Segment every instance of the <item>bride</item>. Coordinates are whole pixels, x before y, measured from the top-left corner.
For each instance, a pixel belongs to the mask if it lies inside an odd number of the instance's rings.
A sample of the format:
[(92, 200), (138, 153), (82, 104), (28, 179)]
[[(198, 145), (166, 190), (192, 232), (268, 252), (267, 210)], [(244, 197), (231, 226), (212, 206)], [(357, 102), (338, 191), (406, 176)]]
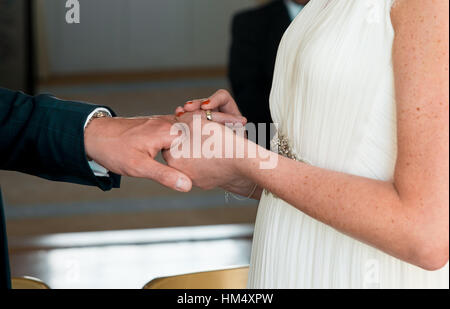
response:
[[(448, 1), (390, 0), (313, 0), (305, 8), (286, 32), (279, 48), (270, 103), (273, 120), (279, 124), (278, 143), (282, 156), (259, 149), (260, 154), (276, 156), (278, 164), (274, 169), (260, 169), (262, 157), (229, 159), (175, 159), (168, 150), (164, 155), (169, 164), (187, 173), (196, 185), (206, 189), (219, 186), (233, 193), (260, 199), (254, 237), (248, 286), (252, 288), (449, 288), (448, 257), (449, 249), (449, 156)], [(194, 100), (177, 109), (177, 119), (192, 126), (193, 115), (200, 114), (219, 123), (241, 116), (235, 103), (226, 91), (219, 91), (207, 100)], [(229, 130), (221, 124), (216, 124), (222, 130)]]

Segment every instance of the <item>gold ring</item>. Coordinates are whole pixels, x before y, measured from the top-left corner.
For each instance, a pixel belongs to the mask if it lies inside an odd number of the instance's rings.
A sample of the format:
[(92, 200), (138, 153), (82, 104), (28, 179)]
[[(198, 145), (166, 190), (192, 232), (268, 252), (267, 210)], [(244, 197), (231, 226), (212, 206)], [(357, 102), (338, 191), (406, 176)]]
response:
[(210, 110), (206, 110), (206, 119), (209, 121), (213, 121), (212, 112)]

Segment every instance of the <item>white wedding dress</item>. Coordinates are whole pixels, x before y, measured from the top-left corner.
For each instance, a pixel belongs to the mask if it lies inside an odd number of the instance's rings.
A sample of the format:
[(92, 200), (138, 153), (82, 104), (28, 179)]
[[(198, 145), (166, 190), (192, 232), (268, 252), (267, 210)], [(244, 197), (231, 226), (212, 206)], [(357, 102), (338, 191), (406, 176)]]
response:
[[(392, 49), (394, 33), (390, 17), (392, 0), (312, 0), (303, 10), (286, 32), (279, 48), (270, 103), (274, 122), (279, 124), (279, 133), (284, 135), (296, 157), (318, 167), (386, 181), (393, 179), (397, 153), (396, 114), (392, 61)], [(449, 272), (448, 265), (440, 271), (428, 272), (397, 259), (345, 235), (305, 214), (271, 194), (263, 194), (260, 204), (255, 229), (248, 288), (449, 288)]]

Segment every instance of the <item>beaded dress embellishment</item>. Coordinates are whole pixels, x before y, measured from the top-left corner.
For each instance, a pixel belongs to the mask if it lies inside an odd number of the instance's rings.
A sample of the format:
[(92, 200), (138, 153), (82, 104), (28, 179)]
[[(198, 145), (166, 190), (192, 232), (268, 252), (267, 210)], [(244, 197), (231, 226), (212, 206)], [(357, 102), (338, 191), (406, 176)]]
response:
[[(293, 149), (290, 145), (289, 139), (286, 136), (279, 134), (273, 138), (271, 142), (271, 147), (272, 151), (278, 153), (278, 154), (290, 159), (307, 164), (312, 165), (307, 160), (298, 157), (293, 150)], [(266, 196), (271, 195), (275, 198), (279, 198), (278, 197), (266, 189), (264, 189), (264, 193)]]

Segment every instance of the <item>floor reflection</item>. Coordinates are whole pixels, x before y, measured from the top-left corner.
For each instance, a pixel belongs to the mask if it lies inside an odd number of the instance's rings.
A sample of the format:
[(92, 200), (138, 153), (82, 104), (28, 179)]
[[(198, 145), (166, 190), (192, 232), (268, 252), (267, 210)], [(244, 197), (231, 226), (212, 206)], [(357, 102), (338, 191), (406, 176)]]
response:
[[(27, 241), (17, 239), (13, 239), (11, 260), (13, 276), (26, 275), (38, 277), (53, 288), (66, 288), (70, 289), (85, 288), (121, 288), (130, 289), (141, 288), (149, 281), (158, 277), (225, 268), (235, 266), (248, 265), (250, 259), (252, 226), (246, 225), (199, 227), (130, 231), (124, 232), (115, 244), (113, 240), (115, 234), (120, 236), (120, 232), (79, 233), (80, 237), (76, 248), (71, 248), (70, 243), (76, 239), (76, 234), (67, 235), (65, 244), (64, 234), (51, 236), (47, 239), (41, 238)], [(38, 244), (43, 245), (47, 250), (38, 249)], [(24, 245), (29, 245), (31, 249), (26, 249)], [(88, 244), (83, 248), (82, 243)]]

